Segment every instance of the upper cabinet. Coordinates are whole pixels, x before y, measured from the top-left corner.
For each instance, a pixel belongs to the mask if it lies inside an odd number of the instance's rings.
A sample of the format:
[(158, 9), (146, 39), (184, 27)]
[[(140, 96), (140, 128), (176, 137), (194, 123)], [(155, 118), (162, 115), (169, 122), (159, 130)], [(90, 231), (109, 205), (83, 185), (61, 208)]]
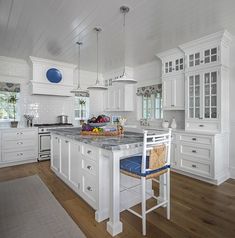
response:
[(185, 122), (185, 129), (189, 130), (215, 132), (224, 132), (228, 131), (229, 119), (229, 97), (228, 93), (229, 91), (229, 56), (231, 37), (227, 31), (222, 31), (185, 44), (180, 46), (185, 52), (186, 57), (185, 80), (186, 78), (185, 86), (186, 91), (185, 100), (186, 105)]
[(104, 103), (105, 107), (105, 111), (133, 111), (134, 109), (134, 86), (132, 85), (114, 85), (116, 86), (111, 86), (107, 88), (109, 89), (105, 92)]
[(184, 54), (179, 48), (175, 48), (158, 54), (156, 55), (161, 59), (162, 63), (162, 71), (163, 93), (163, 109), (166, 110), (185, 110), (185, 102), (184, 104), (185, 98), (185, 91), (184, 64)]
[(30, 57), (32, 68), (31, 73), (32, 71), (30, 83), (31, 89), (32, 94), (50, 95), (63, 96), (72, 96), (71, 92), (69, 92), (73, 89), (73, 85), (75, 65), (66, 63), (48, 60), (34, 57)]
[(158, 54), (156, 55), (161, 59), (162, 63), (162, 76), (172, 76), (172, 75), (184, 72), (184, 54), (180, 49), (176, 48), (173, 49), (169, 50), (168, 50)]
[(202, 38), (186, 43), (179, 46), (185, 54), (185, 71), (197, 70), (209, 67), (222, 65), (229, 67), (229, 49), (231, 38), (230, 34), (226, 31), (221, 31)]

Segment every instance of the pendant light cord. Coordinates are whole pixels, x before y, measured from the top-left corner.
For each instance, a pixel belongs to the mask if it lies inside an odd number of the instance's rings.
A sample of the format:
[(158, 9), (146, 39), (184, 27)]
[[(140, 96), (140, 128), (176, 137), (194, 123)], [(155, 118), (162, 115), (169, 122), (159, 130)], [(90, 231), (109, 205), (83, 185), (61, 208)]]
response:
[(123, 22), (123, 33), (124, 47), (124, 56), (123, 54), (124, 60), (124, 64), (123, 75), (121, 76), (125, 76), (125, 72), (126, 58), (126, 54), (125, 56), (126, 50), (126, 29), (125, 31), (126, 23), (126, 12), (124, 12), (123, 15), (124, 15)]
[(80, 88), (80, 46), (82, 43), (81, 42), (77, 42), (78, 48), (78, 88)]
[(97, 46), (97, 50), (96, 48), (97, 52), (96, 51), (97, 55), (96, 54), (97, 58), (97, 75), (96, 84), (99, 84), (99, 78), (98, 74), (99, 66), (99, 38), (98, 33), (99, 35), (99, 30), (97, 29), (96, 31), (97, 35), (96, 33)]

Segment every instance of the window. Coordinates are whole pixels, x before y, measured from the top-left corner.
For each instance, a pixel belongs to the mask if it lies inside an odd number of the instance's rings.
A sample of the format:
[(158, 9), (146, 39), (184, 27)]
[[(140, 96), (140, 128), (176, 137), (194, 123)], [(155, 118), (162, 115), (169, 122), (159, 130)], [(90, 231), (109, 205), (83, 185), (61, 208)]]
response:
[(162, 107), (162, 99), (161, 94), (162, 93), (158, 92), (154, 94), (152, 94), (149, 96), (142, 96), (142, 115), (143, 119), (161, 119), (163, 118)]
[(15, 120), (19, 118), (19, 102), (20, 88), (20, 84), (16, 84), (4, 82), (0, 82), (0, 121), (10, 121)]
[(89, 97), (75, 96), (75, 120), (84, 120), (89, 118)]

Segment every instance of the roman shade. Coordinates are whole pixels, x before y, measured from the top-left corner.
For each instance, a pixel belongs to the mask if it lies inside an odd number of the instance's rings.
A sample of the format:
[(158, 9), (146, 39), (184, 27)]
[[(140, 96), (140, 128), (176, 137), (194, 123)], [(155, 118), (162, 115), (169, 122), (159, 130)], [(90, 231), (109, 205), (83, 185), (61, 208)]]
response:
[(162, 84), (157, 84), (153, 85), (144, 87), (141, 87), (137, 88), (137, 92), (136, 95), (139, 96), (151, 96), (152, 94), (161, 93), (162, 91)]
[(5, 82), (0, 82), (0, 91), (11, 92), (16, 92), (16, 93), (20, 92), (20, 84), (11, 83)]

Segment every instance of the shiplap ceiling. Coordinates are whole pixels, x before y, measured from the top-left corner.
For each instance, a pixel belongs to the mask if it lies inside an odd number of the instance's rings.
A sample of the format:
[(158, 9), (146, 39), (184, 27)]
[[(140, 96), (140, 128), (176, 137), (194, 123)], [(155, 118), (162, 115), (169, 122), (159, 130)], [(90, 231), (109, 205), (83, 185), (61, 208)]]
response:
[(116, 0), (0, 0), (0, 55), (4, 56), (20, 58), (27, 60), (30, 55), (50, 59), (74, 63), (76, 63), (77, 52), (75, 42), (79, 40), (83, 41), (83, 45), (81, 49), (81, 68), (87, 70), (95, 71), (96, 67), (96, 36), (92, 28), (98, 26), (104, 29), (100, 35), (101, 45), (100, 49), (101, 67), (103, 72), (122, 66), (123, 62), (123, 36), (122, 31), (123, 17), (119, 11), (120, 5), (126, 5), (130, 7), (130, 11), (127, 16), (126, 39), (126, 65), (132, 67), (155, 60), (155, 53), (175, 47), (180, 44), (217, 31), (225, 28), (231, 33), (235, 35), (235, 0)]

